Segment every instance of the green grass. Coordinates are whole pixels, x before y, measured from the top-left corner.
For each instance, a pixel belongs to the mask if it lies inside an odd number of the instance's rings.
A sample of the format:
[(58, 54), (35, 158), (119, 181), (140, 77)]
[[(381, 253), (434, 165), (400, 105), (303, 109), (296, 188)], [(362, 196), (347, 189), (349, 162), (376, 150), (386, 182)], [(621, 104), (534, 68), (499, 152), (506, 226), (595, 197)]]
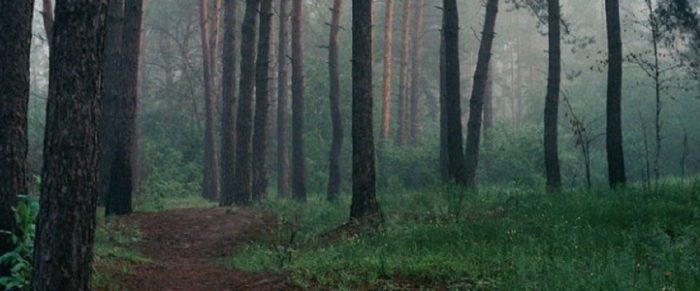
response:
[(544, 195), (537, 191), (506, 188), (485, 189), (478, 193), (464, 193), (456, 189), (438, 188), (408, 193), (384, 193), (380, 198), (386, 221), (381, 231), (343, 237), (329, 242), (324, 234), (344, 223), (348, 216), (349, 202), (347, 198), (337, 205), (331, 205), (317, 198), (304, 205), (274, 199), (259, 206), (277, 213), (281, 223), (274, 233), (239, 250), (226, 261), (228, 265), (255, 272), (289, 272), (294, 280), (303, 287), (314, 286), (341, 288), (392, 288), (411, 283), (432, 287), (463, 289), (520, 290), (700, 290), (700, 182), (666, 181), (652, 194), (634, 186), (624, 191), (612, 192), (603, 189), (567, 191), (557, 195)]

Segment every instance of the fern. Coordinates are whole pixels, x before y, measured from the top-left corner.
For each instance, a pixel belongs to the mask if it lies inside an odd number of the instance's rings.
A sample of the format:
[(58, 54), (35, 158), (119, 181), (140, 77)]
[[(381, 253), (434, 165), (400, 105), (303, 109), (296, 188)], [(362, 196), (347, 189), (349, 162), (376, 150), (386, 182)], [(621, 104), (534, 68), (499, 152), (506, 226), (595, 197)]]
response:
[(39, 203), (34, 197), (24, 196), (19, 196), (20, 202), (13, 209), (17, 229), (16, 233), (5, 231), (0, 232), (0, 235), (8, 235), (15, 247), (13, 251), (0, 256), (0, 265), (7, 265), (11, 266), (11, 276), (0, 277), (0, 285), (6, 290), (28, 290), (30, 279), (31, 281), (33, 247), (36, 228), (36, 219), (39, 208)]

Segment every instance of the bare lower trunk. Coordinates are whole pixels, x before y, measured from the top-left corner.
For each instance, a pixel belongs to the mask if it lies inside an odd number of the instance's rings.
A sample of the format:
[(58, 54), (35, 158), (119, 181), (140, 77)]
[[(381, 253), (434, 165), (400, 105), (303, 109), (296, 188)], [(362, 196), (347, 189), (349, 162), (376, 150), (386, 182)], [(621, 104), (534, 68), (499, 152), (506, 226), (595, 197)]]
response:
[(461, 108), (460, 99), (460, 73), (459, 50), (459, 15), (456, 0), (443, 0), (443, 30), (445, 46), (445, 95), (446, 131), (446, 141), (448, 172), (449, 180), (459, 184), (464, 184), (465, 180), (464, 161), (462, 142)]
[(267, 150), (269, 99), (269, 72), (270, 48), (272, 13), (272, 0), (261, 0), (260, 12), (258, 48), (256, 64), (256, 85), (255, 120), (253, 138), (253, 153), (252, 168), (253, 172), (252, 191), (252, 197), (254, 201), (258, 201), (265, 197), (267, 186)]
[(236, 135), (235, 132), (235, 121), (236, 103), (235, 99), (236, 89), (236, 62), (238, 52), (236, 49), (236, 32), (239, 28), (237, 26), (237, 8), (238, 0), (226, 0), (225, 3), (223, 50), (222, 63), (223, 67), (222, 82), (222, 120), (221, 175), (221, 179), (222, 191), (220, 201), (220, 206), (227, 206), (233, 204), (233, 200), (235, 191), (234, 180)]
[(335, 201), (339, 192), (341, 179), (340, 172), (341, 167), (340, 162), (343, 132), (340, 108), (340, 87), (338, 61), (338, 34), (340, 27), (340, 20), (343, 0), (334, 0), (332, 11), (332, 18), (329, 39), (329, 56), (330, 108), (333, 131), (332, 142), (329, 157), (329, 178), (327, 192), (327, 197), (329, 201)]
[(290, 170), (287, 144), (288, 140), (288, 78), (288, 58), (287, 53), (289, 44), (288, 31), (289, 17), (288, 6), (290, 0), (280, 0), (279, 13), (279, 28), (278, 67), (278, 79), (277, 130), (277, 177), (278, 197), (289, 197), (289, 174)]
[(303, 51), (303, 0), (292, 0), (292, 100), (292, 191), (295, 199), (301, 201), (306, 201), (306, 174), (303, 133), (304, 125), (304, 92)]
[(622, 75), (623, 71), (622, 66), (622, 60), (623, 56), (620, 23), (620, 9), (618, 0), (606, 0), (606, 16), (608, 47), (608, 76), (607, 99), (607, 119), (606, 142), (609, 179), (609, 183), (612, 188), (625, 185), (626, 180), (622, 133), (621, 118), (621, 105)]
[(560, 35), (560, 13), (559, 0), (548, 0), (549, 50), (549, 72), (544, 117), (544, 153), (547, 183), (547, 188), (548, 192), (557, 192), (561, 187), (561, 177), (558, 150), (558, 113), (561, 76), (561, 58)]
[(215, 95), (213, 90), (212, 67), (213, 67), (211, 53), (207, 4), (207, 0), (200, 0), (200, 26), (203, 69), (204, 78), (205, 118), (204, 156), (203, 171), (204, 179), (202, 196), (208, 199), (219, 199), (219, 185), (218, 158), (216, 148), (216, 131), (215, 124), (216, 104)]

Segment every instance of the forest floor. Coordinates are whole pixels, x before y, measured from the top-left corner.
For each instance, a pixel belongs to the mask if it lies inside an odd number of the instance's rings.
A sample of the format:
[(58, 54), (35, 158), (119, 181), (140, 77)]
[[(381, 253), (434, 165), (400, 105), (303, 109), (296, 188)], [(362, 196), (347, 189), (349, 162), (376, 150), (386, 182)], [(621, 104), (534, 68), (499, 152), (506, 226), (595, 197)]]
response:
[(222, 261), (226, 256), (230, 256), (236, 246), (245, 244), (264, 233), (275, 222), (272, 217), (251, 209), (237, 209), (233, 211), (222, 208), (207, 208), (203, 209), (180, 209), (149, 213), (138, 213), (118, 219), (117, 223), (126, 227), (141, 229), (137, 244), (139, 255), (145, 259), (121, 267), (112, 263), (97, 266), (98, 273), (110, 273), (111, 283), (97, 287), (104, 290), (261, 290), (281, 290), (294, 289), (283, 274), (256, 274), (225, 267)]

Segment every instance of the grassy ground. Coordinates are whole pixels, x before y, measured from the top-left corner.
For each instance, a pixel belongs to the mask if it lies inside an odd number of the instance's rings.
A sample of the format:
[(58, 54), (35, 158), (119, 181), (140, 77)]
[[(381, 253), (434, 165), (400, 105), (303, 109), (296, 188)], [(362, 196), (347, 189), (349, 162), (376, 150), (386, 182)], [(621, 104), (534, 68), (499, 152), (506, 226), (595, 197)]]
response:
[(496, 188), (484, 190), (480, 193), (463, 193), (455, 189), (440, 188), (410, 193), (388, 193), (380, 196), (386, 223), (381, 231), (339, 237), (329, 236), (330, 231), (345, 223), (348, 216), (349, 202), (347, 198), (337, 205), (328, 204), (319, 198), (302, 205), (287, 201), (271, 200), (258, 206), (278, 214), (280, 222), (278, 229), (267, 237), (237, 251), (226, 261), (228, 265), (255, 272), (289, 272), (300, 286), (355, 288), (388, 288), (421, 285), (440, 288), (510, 290), (700, 290), (700, 180), (690, 182), (670, 181), (662, 183), (657, 191), (647, 191), (633, 187), (624, 191), (592, 190), (567, 191), (558, 195), (544, 195), (535, 191)]

